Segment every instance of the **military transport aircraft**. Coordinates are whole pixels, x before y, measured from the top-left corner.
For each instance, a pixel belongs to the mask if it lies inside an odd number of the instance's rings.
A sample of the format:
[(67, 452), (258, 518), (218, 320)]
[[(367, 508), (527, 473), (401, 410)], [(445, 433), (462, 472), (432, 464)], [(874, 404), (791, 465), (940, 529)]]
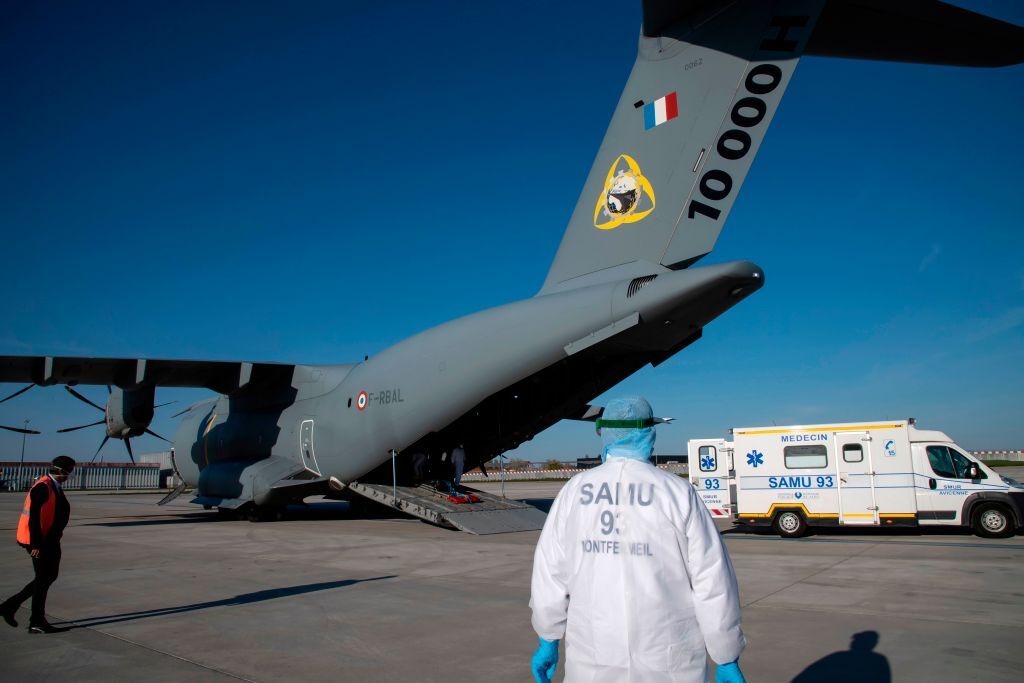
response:
[(185, 481), (197, 487), (193, 502), (227, 509), (272, 510), (314, 494), (345, 494), (364, 484), (416, 483), (412, 454), (462, 442), (473, 466), (515, 447), (560, 420), (596, 416), (588, 402), (649, 363), (656, 366), (699, 339), (704, 326), (764, 285), (764, 273), (750, 261), (696, 266), (712, 250), (801, 55), (992, 67), (1024, 62), (1024, 29), (932, 0), (741, 0), (645, 0), (637, 58), (543, 286), (535, 296), (447, 322), (403, 341), (362, 362), (337, 365), (296, 365), (259, 362), (29, 356), (0, 356), (0, 382), (111, 385), (103, 419), (109, 438), (128, 439), (148, 431), (157, 387), (203, 387), (219, 394), (187, 408), (174, 438), (174, 466)]

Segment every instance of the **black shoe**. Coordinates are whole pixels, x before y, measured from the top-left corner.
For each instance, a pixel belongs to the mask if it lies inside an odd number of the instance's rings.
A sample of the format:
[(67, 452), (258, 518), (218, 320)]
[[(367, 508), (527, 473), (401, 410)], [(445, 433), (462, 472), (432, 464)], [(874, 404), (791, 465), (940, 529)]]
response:
[(60, 633), (66, 631), (67, 629), (55, 627), (48, 623), (44, 623), (42, 624), (35, 624), (28, 627), (28, 633), (33, 634), (47, 634)]
[(10, 627), (17, 627), (18, 623), (15, 618), (16, 607), (4, 605), (0, 607), (0, 616)]

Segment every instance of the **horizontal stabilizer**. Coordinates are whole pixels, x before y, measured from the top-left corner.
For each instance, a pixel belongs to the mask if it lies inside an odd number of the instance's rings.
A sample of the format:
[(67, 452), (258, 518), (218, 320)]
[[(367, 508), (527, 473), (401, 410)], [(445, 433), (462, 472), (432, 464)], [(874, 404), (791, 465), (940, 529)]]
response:
[(829, 0), (805, 49), (805, 54), (833, 57), (979, 67), (1000, 67), (1024, 62), (1024, 28), (934, 0)]

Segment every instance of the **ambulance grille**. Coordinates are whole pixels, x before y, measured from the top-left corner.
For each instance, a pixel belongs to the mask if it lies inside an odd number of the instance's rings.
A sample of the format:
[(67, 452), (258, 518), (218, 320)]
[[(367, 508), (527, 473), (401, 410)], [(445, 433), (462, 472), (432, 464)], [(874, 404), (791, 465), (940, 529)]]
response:
[(657, 274), (636, 278), (630, 282), (627, 291), (627, 298), (631, 298), (635, 294), (657, 278)]

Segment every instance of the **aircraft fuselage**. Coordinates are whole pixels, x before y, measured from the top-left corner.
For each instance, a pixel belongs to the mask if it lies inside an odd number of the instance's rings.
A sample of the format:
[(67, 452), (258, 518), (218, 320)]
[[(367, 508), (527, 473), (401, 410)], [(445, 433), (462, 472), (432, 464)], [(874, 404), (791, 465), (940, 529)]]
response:
[[(224, 396), (195, 405), (182, 422), (175, 439), (176, 465), (185, 480), (199, 486), (199, 496), (239, 500), (252, 493), (259, 503), (259, 480), (276, 481), (289, 468), (346, 483), (362, 478), (390, 460), (392, 451), (408, 455), (408, 449), (439, 433), (438, 425), (464, 425), (448, 435), (448, 443), (468, 441), (471, 463), (483, 462), (518, 442), (486, 446), (488, 433), (515, 429), (516, 416), (506, 409), (504, 419), (478, 410), (486, 401), (558, 364), (594, 352), (636, 358), (604, 381), (613, 383), (637, 369), (636, 362), (650, 362), (698, 334), (703, 325), (761, 286), (764, 276), (754, 264), (741, 262), (676, 271), (655, 268), (654, 276), (610, 281), (527, 299), (460, 318), (415, 335), (356, 365), (296, 367), (290, 390), (276, 395)], [(544, 386), (548, 400), (578, 395), (581, 386)], [(470, 427), (475, 410), (482, 423)], [(401, 477), (411, 474), (404, 460)], [(532, 438), (529, 428), (521, 437)]]

